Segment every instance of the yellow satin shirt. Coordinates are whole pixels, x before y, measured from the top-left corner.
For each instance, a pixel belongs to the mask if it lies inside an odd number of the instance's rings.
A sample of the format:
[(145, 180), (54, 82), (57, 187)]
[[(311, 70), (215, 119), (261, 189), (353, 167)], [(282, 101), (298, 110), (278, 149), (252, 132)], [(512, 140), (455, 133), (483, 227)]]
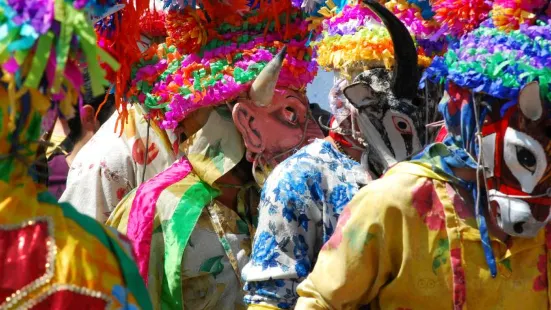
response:
[(550, 269), (548, 248), (546, 244), (546, 231), (542, 231), (534, 239), (511, 238), (507, 244), (493, 238), (491, 242), (498, 268), (497, 278), (492, 278), (484, 256), (480, 236), (474, 217), (454, 188), (445, 178), (422, 166), (403, 162), (394, 168), (383, 178), (371, 183), (359, 192), (342, 214), (334, 234), (321, 251), (313, 271), (297, 289), (300, 296), (296, 309), (360, 309), (368, 304), (371, 310), (383, 309), (404, 310), (481, 309), (549, 309), (550, 292), (547, 281)]

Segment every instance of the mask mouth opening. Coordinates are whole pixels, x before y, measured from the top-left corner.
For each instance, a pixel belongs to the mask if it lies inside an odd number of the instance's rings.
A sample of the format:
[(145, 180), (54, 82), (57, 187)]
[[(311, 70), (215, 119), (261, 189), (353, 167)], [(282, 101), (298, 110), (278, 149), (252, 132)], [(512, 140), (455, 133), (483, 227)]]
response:
[(499, 228), (505, 233), (510, 236), (525, 238), (534, 238), (540, 230), (545, 226), (548, 221), (548, 217), (542, 220), (538, 219), (532, 209), (539, 207), (540, 211), (543, 206), (541, 205), (533, 205), (523, 200), (511, 198), (499, 197), (499, 201), (490, 201), (490, 217)]

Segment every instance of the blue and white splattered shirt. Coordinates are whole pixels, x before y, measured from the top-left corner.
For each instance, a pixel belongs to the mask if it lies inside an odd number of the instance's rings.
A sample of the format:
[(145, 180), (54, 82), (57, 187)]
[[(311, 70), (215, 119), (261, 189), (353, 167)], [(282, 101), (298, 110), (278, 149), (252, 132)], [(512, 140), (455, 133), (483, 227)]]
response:
[(296, 287), (311, 271), (322, 246), (332, 234), (343, 208), (352, 198), (359, 188), (367, 183), (367, 175), (358, 163), (348, 158), (337, 150), (331, 143), (324, 140), (315, 140), (276, 167), (265, 183), (259, 207), (259, 221), (255, 236), (251, 260), (242, 271), (242, 277), (245, 282), (245, 303), (250, 304), (263, 304), (284, 309), (291, 309), (297, 301)]

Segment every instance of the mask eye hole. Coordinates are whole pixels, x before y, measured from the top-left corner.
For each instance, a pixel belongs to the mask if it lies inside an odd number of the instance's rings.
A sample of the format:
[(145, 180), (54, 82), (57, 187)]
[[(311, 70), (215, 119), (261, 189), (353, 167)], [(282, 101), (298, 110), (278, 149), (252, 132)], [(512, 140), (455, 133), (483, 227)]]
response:
[(286, 121), (287, 121), (292, 124), (295, 125), (297, 124), (298, 117), (297, 113), (295, 109), (289, 106), (287, 106), (283, 111), (284, 116)]
[(524, 147), (518, 146), (517, 145), (516, 150), (517, 159), (520, 165), (533, 174), (535, 172), (537, 163), (535, 155), (528, 149)]
[(398, 131), (402, 134), (406, 134), (411, 135), (412, 133), (412, 127), (408, 121), (404, 118), (397, 116), (393, 116), (392, 119), (395, 127), (397, 131)]

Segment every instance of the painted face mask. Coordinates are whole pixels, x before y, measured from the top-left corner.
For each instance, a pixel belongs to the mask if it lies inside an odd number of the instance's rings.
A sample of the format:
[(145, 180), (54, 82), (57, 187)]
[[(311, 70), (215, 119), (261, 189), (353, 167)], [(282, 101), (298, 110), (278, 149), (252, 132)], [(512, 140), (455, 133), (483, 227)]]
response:
[[(549, 118), (551, 99), (551, 69), (550, 54), (551, 26), (547, 18), (540, 19), (519, 26), (512, 24), (505, 28), (492, 19), (487, 20), (452, 45), (444, 57), (436, 57), (431, 65), (425, 72), (425, 77), (436, 82), (445, 81), (446, 93), (439, 107), (445, 121), (448, 134), (442, 143), (429, 146), (419, 160), (429, 160), (433, 166), (437, 166), (473, 196), (477, 221), (487, 262), (493, 277), (497, 274), (497, 265), (490, 242), (487, 221), (492, 222), (508, 235), (529, 238), (538, 235), (550, 219), (551, 200), (549, 195), (550, 179), (550, 142), (551, 134)], [(457, 169), (477, 170), (484, 179), (466, 180), (454, 174)], [(432, 159), (430, 154), (435, 152), (441, 155)], [(446, 153), (438, 152), (442, 147), (446, 148)]]
[(512, 236), (527, 237), (533, 237), (550, 221), (551, 199), (551, 170), (549, 149), (551, 145), (551, 121), (548, 117), (550, 111), (543, 103), (540, 93), (540, 87), (538, 82), (532, 82), (522, 89), (518, 97), (518, 105), (509, 106), (501, 100), (485, 96), (477, 96), (477, 103), (492, 107), (492, 112), (487, 113), (486, 120), (482, 127), (482, 151), (486, 180), (486, 186), (491, 218), (503, 231)]
[(361, 133), (356, 123), (356, 110), (349, 102), (344, 94), (344, 90), (349, 83), (345, 78), (337, 78), (333, 87), (330, 91), (328, 97), (329, 101), (329, 105), (333, 115), (329, 122), (329, 127), (325, 127), (329, 132), (329, 136), (336, 142), (342, 146), (349, 148), (353, 148), (360, 151), (364, 151), (366, 145)]
[[(303, 91), (317, 72), (312, 47), (305, 44), (311, 32), (307, 26), (311, 23), (291, 1), (278, 1), (270, 4), (236, 6), (232, 3), (205, 5), (199, 8), (189, 4), (175, 4), (166, 15), (166, 26), (169, 39), (166, 43), (151, 47), (144, 55), (142, 64), (136, 69), (130, 93), (133, 102), (139, 102), (146, 106), (152, 117), (164, 129), (173, 129), (194, 111), (203, 107), (230, 104), (234, 121), (242, 136), (247, 149), (247, 158), (252, 162), (259, 162), (273, 166), (314, 137), (322, 137), (321, 131), (310, 115), (308, 101)], [(281, 24), (281, 28), (265, 30), (265, 25), (278, 15), (291, 17)]]
[(263, 165), (267, 164), (273, 167), (292, 154), (296, 150), (315, 138), (324, 138), (321, 130), (316, 122), (312, 119), (307, 99), (303, 92), (297, 91), (284, 87), (276, 87), (277, 80), (282, 66), (286, 51), (284, 48), (263, 70), (255, 80), (248, 94), (248, 98), (239, 98), (232, 112), (235, 124), (242, 135), (247, 149), (247, 159), (252, 162), (257, 162)]
[(436, 100), (426, 100), (426, 98), (438, 98), (438, 91), (436, 87), (429, 87), (425, 90), (418, 90), (420, 74), (416, 49), (413, 41), (407, 29), (400, 20), (378, 3), (368, 3), (368, 5), (381, 19), (390, 33), (394, 46), (395, 60), (394, 71), (390, 71), (384, 68), (375, 68), (364, 72), (357, 76), (352, 84), (344, 89), (344, 93), (349, 102), (357, 109), (357, 123), (367, 143), (367, 151), (370, 170), (380, 176), (386, 169), (399, 161), (404, 160), (421, 150), (422, 146), (432, 140), (434, 134), (427, 132), (425, 124), (432, 122), (436, 117)]

